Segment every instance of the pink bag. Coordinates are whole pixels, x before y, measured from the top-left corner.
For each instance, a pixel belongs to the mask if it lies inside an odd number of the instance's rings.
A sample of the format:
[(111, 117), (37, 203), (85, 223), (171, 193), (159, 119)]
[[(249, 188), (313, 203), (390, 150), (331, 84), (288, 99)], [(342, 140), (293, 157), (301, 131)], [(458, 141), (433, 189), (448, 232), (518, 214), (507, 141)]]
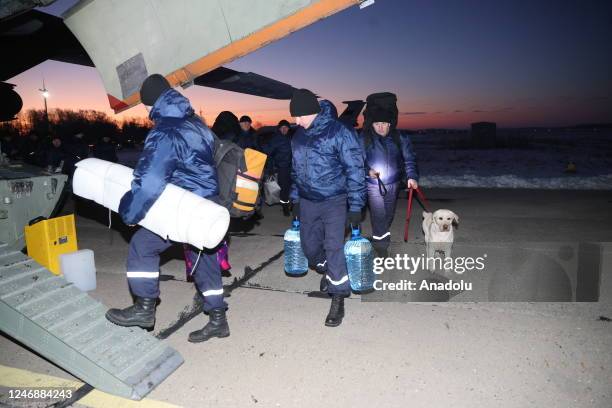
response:
[[(229, 262), (229, 248), (227, 244), (227, 241), (223, 241), (219, 247), (217, 254), (217, 261), (220, 267), (222, 272), (226, 271), (231, 269), (231, 265)], [(183, 248), (186, 270), (186, 280), (189, 282), (193, 282), (194, 263), (196, 261), (190, 258), (192, 253), (189, 245), (185, 244), (184, 243)]]

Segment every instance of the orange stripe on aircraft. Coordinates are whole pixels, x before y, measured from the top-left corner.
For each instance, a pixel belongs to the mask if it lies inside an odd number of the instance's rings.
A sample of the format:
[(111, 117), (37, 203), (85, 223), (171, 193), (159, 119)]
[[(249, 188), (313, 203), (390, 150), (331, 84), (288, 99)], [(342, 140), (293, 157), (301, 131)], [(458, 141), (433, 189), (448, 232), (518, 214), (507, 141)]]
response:
[[(192, 63), (165, 76), (172, 86), (178, 86), (194, 79), (199, 76), (235, 59), (248, 54), (264, 46), (306, 26), (340, 11), (352, 5), (360, 4), (360, 0), (321, 0), (287, 17), (257, 31), (241, 39), (234, 41), (226, 46), (212, 52)], [(112, 109), (117, 113), (136, 105), (140, 102), (139, 93), (135, 93), (122, 100), (109, 95), (109, 101)]]

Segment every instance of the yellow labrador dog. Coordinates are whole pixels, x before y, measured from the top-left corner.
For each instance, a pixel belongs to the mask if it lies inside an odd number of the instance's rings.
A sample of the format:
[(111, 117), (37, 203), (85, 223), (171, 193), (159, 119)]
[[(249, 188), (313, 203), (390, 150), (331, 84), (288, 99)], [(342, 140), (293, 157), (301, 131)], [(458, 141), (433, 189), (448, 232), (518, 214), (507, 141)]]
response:
[(428, 212), (423, 212), (423, 221), (422, 226), (424, 234), (426, 246), (427, 258), (433, 258), (438, 253), (443, 252), (445, 256), (441, 259), (451, 258), (451, 251), (454, 239), (454, 226), (458, 226), (459, 218), (454, 212), (446, 209), (439, 209), (432, 213)]

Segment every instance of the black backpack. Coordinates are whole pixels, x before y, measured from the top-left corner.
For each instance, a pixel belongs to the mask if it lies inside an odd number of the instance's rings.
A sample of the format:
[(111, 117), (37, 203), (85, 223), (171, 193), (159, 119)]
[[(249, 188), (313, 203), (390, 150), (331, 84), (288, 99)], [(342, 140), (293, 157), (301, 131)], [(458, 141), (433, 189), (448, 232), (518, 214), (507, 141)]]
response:
[[(214, 160), (217, 171), (219, 192), (218, 203), (228, 209), (231, 218), (247, 218), (254, 214), (260, 207), (261, 201), (258, 196), (261, 185), (261, 174), (267, 155), (248, 148), (247, 158), (245, 158), (245, 150), (232, 141), (220, 139), (213, 132), (215, 152), (214, 153)], [(252, 191), (256, 191), (255, 195), (249, 193), (249, 202), (239, 200), (241, 192), (245, 192), (245, 188)], [(256, 166), (254, 173), (258, 174), (259, 178), (246, 174)], [(248, 160), (253, 160), (257, 163), (249, 165)]]

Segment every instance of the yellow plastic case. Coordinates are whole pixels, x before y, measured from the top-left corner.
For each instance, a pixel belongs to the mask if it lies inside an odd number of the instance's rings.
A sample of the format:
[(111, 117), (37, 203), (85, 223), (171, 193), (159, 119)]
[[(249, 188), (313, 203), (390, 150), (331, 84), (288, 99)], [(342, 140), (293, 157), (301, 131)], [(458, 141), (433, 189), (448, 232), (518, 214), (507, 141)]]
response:
[(74, 214), (39, 221), (31, 225), (25, 226), (25, 237), (28, 255), (36, 261), (47, 268), (53, 273), (57, 275), (61, 273), (59, 258), (61, 254), (72, 252), (77, 250), (77, 239)]

